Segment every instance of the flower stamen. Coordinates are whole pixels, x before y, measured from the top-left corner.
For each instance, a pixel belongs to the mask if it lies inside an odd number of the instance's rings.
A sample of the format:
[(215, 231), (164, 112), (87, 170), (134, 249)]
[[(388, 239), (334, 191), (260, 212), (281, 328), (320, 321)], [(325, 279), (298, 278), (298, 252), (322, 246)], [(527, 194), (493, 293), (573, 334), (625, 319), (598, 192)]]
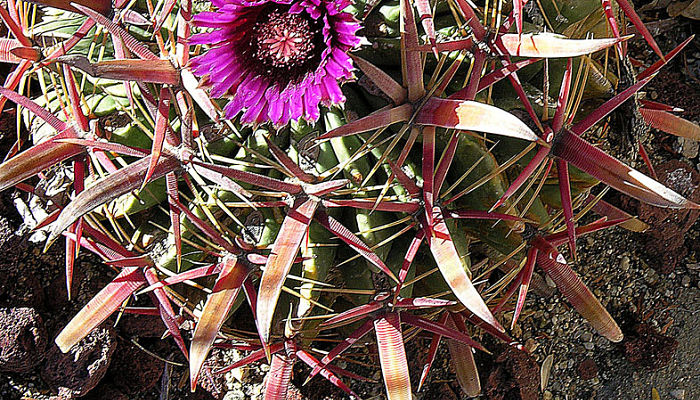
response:
[(273, 9), (258, 20), (253, 29), (251, 44), (255, 51), (255, 57), (269, 67), (288, 70), (303, 65), (311, 57), (314, 50), (314, 33), (309, 20), (301, 15), (281, 11), (277, 9)]

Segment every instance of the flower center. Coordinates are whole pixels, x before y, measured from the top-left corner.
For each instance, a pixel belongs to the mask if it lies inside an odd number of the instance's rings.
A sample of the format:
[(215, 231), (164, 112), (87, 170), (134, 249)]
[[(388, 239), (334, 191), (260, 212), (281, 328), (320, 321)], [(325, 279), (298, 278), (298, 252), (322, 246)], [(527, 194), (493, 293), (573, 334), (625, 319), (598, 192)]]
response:
[(252, 29), (251, 43), (255, 58), (267, 66), (272, 68), (289, 70), (304, 65), (313, 55), (315, 47), (314, 43), (315, 31), (310, 20), (299, 14), (292, 14), (275, 8), (263, 11)]

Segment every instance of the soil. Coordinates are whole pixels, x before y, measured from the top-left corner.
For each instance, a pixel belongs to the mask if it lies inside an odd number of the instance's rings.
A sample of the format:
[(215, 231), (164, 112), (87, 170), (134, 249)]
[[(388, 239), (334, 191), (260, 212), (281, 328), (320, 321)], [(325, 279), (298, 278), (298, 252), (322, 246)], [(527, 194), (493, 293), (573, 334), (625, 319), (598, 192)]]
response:
[(512, 347), (503, 346), (498, 349), (498, 356), (494, 359), (495, 367), (489, 375), (486, 385), (485, 393), (488, 398), (494, 400), (514, 399), (535, 400), (538, 398), (538, 383), (539, 379), (538, 366), (534, 358), (525, 352), (516, 349)]

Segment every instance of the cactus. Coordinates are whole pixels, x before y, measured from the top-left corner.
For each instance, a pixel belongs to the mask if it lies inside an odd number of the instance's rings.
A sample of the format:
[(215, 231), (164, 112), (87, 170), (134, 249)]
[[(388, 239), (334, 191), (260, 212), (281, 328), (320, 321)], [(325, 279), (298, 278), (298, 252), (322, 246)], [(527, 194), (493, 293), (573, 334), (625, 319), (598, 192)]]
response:
[[(10, 0), (0, 14), (12, 37), (0, 41), (0, 61), (16, 65), (0, 89), (0, 109), (10, 100), (19, 107), (30, 136), (21, 137), (0, 168), (0, 188), (33, 191), (34, 176), (54, 166), (73, 169), (69, 203), (58, 204), (42, 226), (50, 228), (46, 247), (65, 236), (67, 288), (70, 295), (75, 256), (83, 249), (96, 254), (119, 273), (67, 324), (55, 341), (65, 352), (115, 311), (156, 313), (189, 362), (192, 391), (211, 348), (225, 342), (251, 352), (225, 371), (267, 358), (270, 368), (264, 398), (285, 399), (294, 363), (299, 360), (313, 368), (308, 380), (319, 374), (352, 397), (358, 397), (341, 378), (365, 379), (332, 363), (339, 355), (362, 340), (375, 340), (388, 399), (407, 399), (425, 383), (441, 337), (446, 336), (461, 386), (471, 396), (481, 391), (472, 350), (487, 350), (471, 337), (481, 331), (519, 348), (503, 326), (513, 326), (521, 314), (536, 265), (552, 278), (563, 295), (601, 334), (613, 341), (622, 340), (622, 331), (556, 248), (566, 243), (576, 260), (576, 238), (617, 224), (639, 230), (642, 224), (590, 193), (606, 185), (649, 204), (671, 208), (700, 207), (587, 142), (588, 132), (608, 129), (601, 122), (623, 104), (634, 103), (644, 121), (671, 134), (699, 139), (700, 127), (673, 115), (675, 107), (634, 99), (637, 92), (691, 40), (664, 55), (627, 0), (605, 1), (546, 0), (526, 19), (523, 0), (475, 5), (463, 0), (432, 3), (422, 0), (351, 2), (344, 0), (166, 2), (158, 3), (36, 1), (30, 5)], [(625, 85), (610, 66), (626, 62), (626, 39), (617, 27), (629, 19), (660, 59)], [(404, 326), (428, 332), (433, 339), (418, 387), (410, 381), (404, 342), (414, 336)], [(245, 301), (252, 311), (257, 332), (242, 332), (237, 312)], [(321, 332), (339, 341), (324, 357), (311, 352)], [(151, 309), (132, 308), (127, 300), (146, 292), (154, 302)], [(477, 240), (492, 248), (486, 259), (472, 259), (469, 248)], [(577, 222), (592, 209), (602, 218), (583, 226)], [(213, 275), (211, 288), (192, 280)], [(194, 320), (193, 332), (182, 332), (185, 320)], [(37, 11), (38, 23), (26, 16)]]

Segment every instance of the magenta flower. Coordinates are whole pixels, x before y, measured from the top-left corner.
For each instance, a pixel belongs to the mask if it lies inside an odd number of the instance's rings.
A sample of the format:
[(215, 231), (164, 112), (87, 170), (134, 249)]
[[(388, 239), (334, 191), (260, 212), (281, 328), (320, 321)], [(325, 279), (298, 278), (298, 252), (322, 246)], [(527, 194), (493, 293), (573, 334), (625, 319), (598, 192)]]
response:
[(226, 118), (232, 118), (243, 111), (240, 121), (246, 124), (258, 124), (268, 121), (279, 127), (302, 117), (309, 122), (319, 119), (319, 105), (341, 104), (345, 99), (340, 88), (341, 83), (353, 78), (353, 64), (347, 52), (360, 44), (360, 39), (355, 34), (360, 27), (351, 14), (341, 11), (351, 3), (347, 0), (211, 0), (219, 11), (199, 13), (194, 19), (196, 26), (216, 29), (193, 37), (192, 43), (211, 45), (206, 53), (191, 60), (194, 74), (205, 76), (212, 97), (226, 97), (231, 99), (225, 107)]

